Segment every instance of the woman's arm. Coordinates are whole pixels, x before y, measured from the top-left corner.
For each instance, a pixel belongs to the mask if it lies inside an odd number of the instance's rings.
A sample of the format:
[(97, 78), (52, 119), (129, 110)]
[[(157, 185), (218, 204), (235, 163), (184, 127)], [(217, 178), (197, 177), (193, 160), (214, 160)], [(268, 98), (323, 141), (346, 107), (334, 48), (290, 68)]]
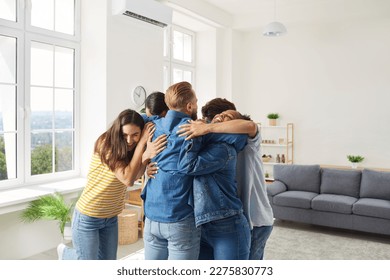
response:
[(151, 142), (152, 136), (148, 138), (146, 149), (142, 156), (142, 163), (146, 166), (150, 161), (150, 160), (166, 148), (167, 142), (167, 135), (163, 134), (159, 136), (152, 142), (152, 140)]
[(146, 149), (142, 156), (142, 161), (141, 168), (136, 178), (140, 178), (143, 174), (144, 175), (146, 167), (150, 162), (150, 160), (166, 148), (167, 140), (167, 136), (164, 134), (162, 134), (153, 141), (154, 142), (151, 141), (152, 137), (148, 138)]
[(252, 121), (245, 120), (239, 119), (224, 122), (207, 124), (203, 122), (197, 121), (191, 121), (187, 124), (181, 125), (177, 133), (181, 136), (186, 136), (186, 140), (201, 136), (210, 133), (223, 133), (244, 134), (248, 134), (249, 137), (255, 137), (257, 133), (257, 128), (258, 130), (257, 124)]

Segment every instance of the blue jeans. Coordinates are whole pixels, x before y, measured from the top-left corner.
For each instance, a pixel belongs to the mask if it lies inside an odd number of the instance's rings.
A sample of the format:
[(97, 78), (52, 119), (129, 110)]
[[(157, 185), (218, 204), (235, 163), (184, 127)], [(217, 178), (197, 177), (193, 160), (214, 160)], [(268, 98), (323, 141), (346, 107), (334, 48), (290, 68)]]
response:
[(152, 221), (147, 218), (145, 219), (144, 234), (144, 238), (145, 260), (194, 260), (198, 259), (200, 239), (200, 229), (195, 227), (194, 217), (192, 216), (181, 221), (172, 223), (165, 223)]
[(223, 219), (212, 221), (202, 225), (202, 230), (200, 254), (199, 259), (204, 260), (247, 260), (249, 256), (251, 238), (249, 225), (246, 218), (243, 214), (239, 214)]
[(251, 233), (252, 237), (251, 242), (251, 246), (249, 259), (252, 260), (263, 260), (266, 243), (273, 229), (273, 226), (263, 226), (261, 227), (253, 227), (253, 229)]
[(117, 216), (110, 218), (96, 218), (81, 214), (76, 208), (73, 215), (72, 228), (72, 236), (73, 248), (67, 247), (64, 250), (62, 259), (67, 260), (116, 260), (117, 256), (118, 240), (118, 221)]

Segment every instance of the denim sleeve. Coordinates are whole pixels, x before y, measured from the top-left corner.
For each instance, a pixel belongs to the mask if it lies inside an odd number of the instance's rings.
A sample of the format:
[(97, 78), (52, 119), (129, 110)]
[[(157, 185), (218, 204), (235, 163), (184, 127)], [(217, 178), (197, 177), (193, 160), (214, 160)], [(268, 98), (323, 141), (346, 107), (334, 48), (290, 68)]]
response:
[(243, 150), (247, 143), (248, 135), (246, 134), (238, 134), (218, 133), (211, 133), (204, 136), (203, 136), (205, 144), (206, 143), (219, 143), (223, 142), (228, 144), (233, 145), (237, 152)]
[(143, 119), (145, 124), (150, 121), (149, 117), (144, 113), (141, 114), (141, 115)]
[(198, 138), (192, 139), (184, 142), (179, 156), (178, 167), (178, 172), (183, 173), (195, 176), (213, 173), (223, 168), (226, 164), (229, 158), (229, 146), (223, 143), (213, 144), (208, 144), (202, 148), (202, 142), (200, 137)]
[(157, 115), (148, 116), (144, 113), (141, 114), (141, 115), (143, 119), (145, 124), (149, 122), (154, 122), (154, 121), (159, 119), (161, 117)]

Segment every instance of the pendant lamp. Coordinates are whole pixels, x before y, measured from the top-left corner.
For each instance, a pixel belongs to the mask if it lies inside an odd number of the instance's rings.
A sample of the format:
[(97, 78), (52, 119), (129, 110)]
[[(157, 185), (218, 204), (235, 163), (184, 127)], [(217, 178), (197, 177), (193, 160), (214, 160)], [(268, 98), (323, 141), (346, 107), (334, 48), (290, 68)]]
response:
[(263, 31), (263, 35), (266, 36), (270, 37), (274, 37), (283, 35), (287, 33), (287, 30), (285, 26), (281, 23), (276, 21), (276, 0), (274, 0), (274, 21), (266, 25)]

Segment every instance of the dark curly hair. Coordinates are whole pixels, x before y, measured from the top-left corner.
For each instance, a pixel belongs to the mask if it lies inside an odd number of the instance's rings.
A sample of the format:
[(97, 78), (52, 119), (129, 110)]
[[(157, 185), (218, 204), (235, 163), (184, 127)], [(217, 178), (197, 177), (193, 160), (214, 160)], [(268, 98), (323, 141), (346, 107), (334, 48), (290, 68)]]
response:
[(204, 105), (201, 110), (203, 119), (210, 121), (215, 117), (215, 115), (222, 113), (223, 111), (230, 110), (236, 110), (236, 109), (235, 105), (231, 102), (224, 98), (216, 98), (211, 100)]

